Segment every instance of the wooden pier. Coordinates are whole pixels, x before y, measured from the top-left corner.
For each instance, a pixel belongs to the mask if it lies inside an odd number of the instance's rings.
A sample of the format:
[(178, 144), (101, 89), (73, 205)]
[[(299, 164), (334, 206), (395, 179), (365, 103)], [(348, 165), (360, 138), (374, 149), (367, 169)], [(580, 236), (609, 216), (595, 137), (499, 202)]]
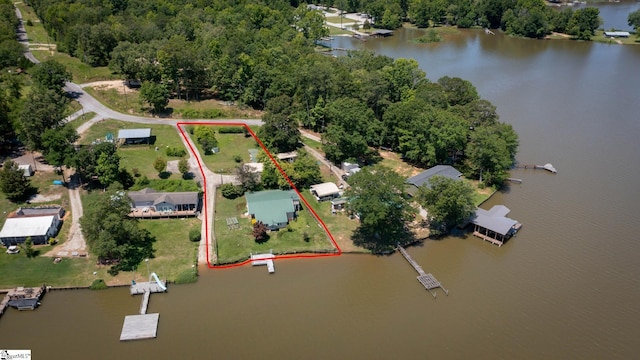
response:
[(269, 273), (274, 273), (275, 269), (273, 259), (276, 257), (271, 253), (267, 254), (251, 254), (251, 261), (253, 266), (266, 265)]
[(436, 294), (433, 290), (439, 288), (441, 288), (445, 294), (448, 295), (448, 290), (444, 288), (440, 282), (431, 274), (424, 271), (421, 266), (416, 263), (413, 259), (406, 251), (403, 247), (399, 246), (397, 248), (399, 251), (409, 263), (418, 273), (417, 280), (431, 293), (434, 298), (436, 298)]
[(155, 273), (151, 273), (150, 278), (156, 281), (142, 282), (132, 282), (130, 289), (130, 294), (135, 295), (142, 294), (143, 297), (139, 311), (139, 315), (132, 315), (126, 316), (124, 322), (120, 337), (120, 341), (137, 340), (157, 337), (157, 329), (159, 318), (159, 313), (147, 314), (148, 306), (151, 293), (166, 292), (166, 282), (160, 281)]

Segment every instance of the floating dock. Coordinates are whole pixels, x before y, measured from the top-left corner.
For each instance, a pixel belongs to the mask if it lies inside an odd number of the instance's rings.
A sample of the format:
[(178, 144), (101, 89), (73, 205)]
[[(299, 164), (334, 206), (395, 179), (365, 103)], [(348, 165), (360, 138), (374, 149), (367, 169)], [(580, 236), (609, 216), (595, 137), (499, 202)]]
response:
[(276, 257), (271, 253), (268, 254), (259, 254), (251, 255), (251, 261), (253, 266), (266, 265), (269, 273), (274, 273), (275, 271), (273, 259)]
[(146, 314), (151, 293), (155, 293), (166, 292), (166, 281), (162, 282), (155, 273), (152, 273), (148, 279), (156, 281), (142, 282), (138, 282), (132, 281), (130, 288), (130, 295), (137, 295), (142, 294), (143, 298), (138, 315), (126, 315), (120, 337), (120, 341), (139, 340), (153, 338), (157, 337), (157, 330), (159, 319), (159, 313)]
[(440, 282), (430, 273), (425, 273), (421, 266), (416, 263), (403, 247), (399, 246), (397, 248), (399, 251), (414, 269), (418, 272), (417, 280), (431, 293), (434, 298), (436, 298), (436, 294), (433, 290), (439, 288), (441, 288), (446, 295), (448, 295), (448, 290), (444, 288)]
[(139, 340), (143, 339), (156, 338), (157, 336), (157, 329), (159, 320), (159, 316), (158, 312), (153, 314), (135, 315), (130, 315), (126, 316), (124, 322), (120, 338), (120, 341)]

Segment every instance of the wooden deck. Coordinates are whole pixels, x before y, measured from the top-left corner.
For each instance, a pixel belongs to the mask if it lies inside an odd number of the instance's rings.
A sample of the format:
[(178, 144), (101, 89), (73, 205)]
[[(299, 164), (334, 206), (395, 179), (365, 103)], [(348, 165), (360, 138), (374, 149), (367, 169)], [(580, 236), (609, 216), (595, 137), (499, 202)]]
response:
[[(155, 293), (166, 292), (155, 282), (137, 282), (130, 286), (130, 294), (133, 295), (145, 294), (145, 292)], [(164, 285), (166, 286), (166, 281)]]
[(130, 315), (125, 317), (121, 334), (120, 341), (139, 340), (153, 338), (157, 337), (157, 329), (159, 320), (159, 316), (158, 312), (153, 314), (135, 315)]
[(417, 279), (423, 286), (427, 290), (431, 293), (434, 298), (436, 298), (436, 294), (433, 290), (439, 288), (441, 288), (446, 295), (448, 295), (448, 290), (444, 288), (440, 282), (430, 273), (426, 273), (422, 268), (406, 251), (403, 247), (399, 246), (397, 248), (403, 256), (409, 263), (418, 273)]
[(139, 210), (135, 210), (129, 213), (130, 218), (131, 217), (143, 219), (148, 218), (148, 219), (167, 218), (193, 217), (198, 215), (198, 211), (194, 210), (188, 211), (174, 211), (168, 212), (164, 211), (160, 212), (151, 210), (145, 211)]
[(500, 247), (503, 245), (503, 242), (490, 237), (483, 234), (477, 231), (475, 231), (474, 230), (473, 235)]

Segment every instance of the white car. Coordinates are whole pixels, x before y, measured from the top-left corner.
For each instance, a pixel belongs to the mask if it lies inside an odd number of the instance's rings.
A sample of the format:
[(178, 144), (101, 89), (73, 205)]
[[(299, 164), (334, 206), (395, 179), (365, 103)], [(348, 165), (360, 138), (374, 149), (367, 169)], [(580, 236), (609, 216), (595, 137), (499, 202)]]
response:
[(7, 254), (15, 254), (19, 253), (20, 250), (17, 246), (13, 245), (14, 246), (9, 246), (6, 251)]

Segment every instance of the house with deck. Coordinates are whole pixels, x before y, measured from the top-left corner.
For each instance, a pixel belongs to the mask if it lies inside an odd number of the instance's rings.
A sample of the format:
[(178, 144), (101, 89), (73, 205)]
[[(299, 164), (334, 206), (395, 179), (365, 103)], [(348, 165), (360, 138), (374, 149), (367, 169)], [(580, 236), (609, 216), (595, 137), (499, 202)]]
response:
[(288, 223), (296, 218), (298, 212), (301, 208), (299, 195), (293, 190), (267, 190), (258, 192), (246, 193), (245, 195), (248, 213), (252, 221), (261, 221), (269, 230), (276, 230), (286, 227)]
[(506, 206), (502, 205), (494, 205), (491, 209), (487, 210), (478, 208), (470, 221), (474, 226), (474, 230), (473, 235), (491, 243), (500, 246), (517, 232), (521, 228), (521, 224), (517, 221), (505, 216), (511, 211)]
[(199, 208), (200, 197), (198, 192), (160, 192), (150, 188), (146, 188), (139, 191), (130, 191), (128, 195), (132, 202), (132, 209), (130, 216), (144, 218), (163, 217), (196, 216)]

